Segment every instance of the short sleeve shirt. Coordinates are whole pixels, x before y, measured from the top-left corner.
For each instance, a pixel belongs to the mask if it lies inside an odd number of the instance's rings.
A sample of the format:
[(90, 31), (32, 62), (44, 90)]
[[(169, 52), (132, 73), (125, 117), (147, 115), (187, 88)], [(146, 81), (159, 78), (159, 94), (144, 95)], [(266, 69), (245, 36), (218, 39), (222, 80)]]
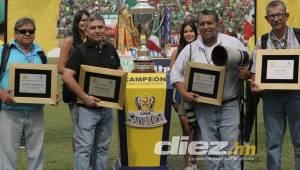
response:
[(92, 66), (108, 68), (112, 69), (116, 69), (120, 67), (120, 61), (119, 56), (114, 46), (111, 44), (107, 42), (103, 43), (102, 48), (101, 45), (97, 44), (88, 41), (74, 48), (67, 63), (66, 67), (71, 69), (75, 71), (77, 75), (78, 76), (80, 69), (80, 65), (82, 64)]

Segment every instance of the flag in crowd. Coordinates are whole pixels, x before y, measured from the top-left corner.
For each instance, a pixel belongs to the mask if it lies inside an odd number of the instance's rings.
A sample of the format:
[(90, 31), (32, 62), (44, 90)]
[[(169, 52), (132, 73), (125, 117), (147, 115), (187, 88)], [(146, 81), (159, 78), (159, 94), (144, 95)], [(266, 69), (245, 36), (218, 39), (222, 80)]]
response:
[(147, 46), (149, 50), (151, 50), (159, 52), (161, 51), (160, 36), (160, 30), (159, 32), (161, 25), (161, 20), (163, 20), (163, 19), (160, 15), (160, 11), (159, 12), (158, 10), (154, 16), (152, 29), (151, 34), (148, 39), (147, 42)]
[(161, 31), (161, 36), (162, 34), (161, 41), (161, 46), (164, 48), (166, 48), (170, 46), (171, 42), (171, 13), (169, 8), (165, 3), (163, 7), (164, 16), (164, 20), (162, 24)]

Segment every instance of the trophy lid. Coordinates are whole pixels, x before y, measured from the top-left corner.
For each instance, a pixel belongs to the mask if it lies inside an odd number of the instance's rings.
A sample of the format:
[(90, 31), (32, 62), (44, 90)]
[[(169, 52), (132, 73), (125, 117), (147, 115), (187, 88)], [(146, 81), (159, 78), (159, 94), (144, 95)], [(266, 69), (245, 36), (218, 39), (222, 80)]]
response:
[(155, 12), (155, 8), (148, 3), (148, 0), (137, 0), (137, 4), (129, 9), (135, 14), (139, 13), (144, 14), (153, 14)]

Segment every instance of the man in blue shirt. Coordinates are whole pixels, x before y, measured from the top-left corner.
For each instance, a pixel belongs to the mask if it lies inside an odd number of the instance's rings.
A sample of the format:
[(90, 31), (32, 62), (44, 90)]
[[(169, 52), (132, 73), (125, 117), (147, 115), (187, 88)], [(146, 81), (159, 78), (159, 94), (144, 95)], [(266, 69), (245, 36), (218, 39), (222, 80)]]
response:
[[(33, 43), (35, 36), (36, 27), (33, 19), (27, 18), (21, 18), (16, 23), (14, 29), (14, 40), (9, 44), (10, 48), (10, 53), (5, 71), (4, 71), (2, 79), (0, 83), (0, 97), (2, 102), (0, 114), (0, 170), (8, 170), (16, 169), (18, 148), (20, 141), (20, 139), (24, 133), (26, 144), (26, 150), (29, 170), (43, 170), (43, 164), (44, 154), (43, 150), (44, 130), (44, 122), (43, 105), (39, 104), (20, 104), (15, 102), (10, 94), (11, 90), (8, 89), (9, 73), (10, 65), (15, 63), (22, 64), (41, 64), (42, 62), (37, 52), (42, 51), (42, 50), (37, 44)], [(3, 46), (0, 49), (0, 54), (2, 54)]]

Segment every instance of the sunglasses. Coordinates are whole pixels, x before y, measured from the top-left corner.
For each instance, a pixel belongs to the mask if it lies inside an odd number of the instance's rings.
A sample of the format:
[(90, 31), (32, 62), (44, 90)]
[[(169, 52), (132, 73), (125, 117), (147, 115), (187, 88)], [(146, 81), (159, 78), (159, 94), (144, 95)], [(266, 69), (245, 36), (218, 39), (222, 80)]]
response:
[(24, 35), (28, 33), (29, 35), (30, 33), (30, 35), (35, 33), (35, 30), (31, 29), (27, 30), (25, 29), (21, 29), (16, 31), (21, 34), (25, 34)]

